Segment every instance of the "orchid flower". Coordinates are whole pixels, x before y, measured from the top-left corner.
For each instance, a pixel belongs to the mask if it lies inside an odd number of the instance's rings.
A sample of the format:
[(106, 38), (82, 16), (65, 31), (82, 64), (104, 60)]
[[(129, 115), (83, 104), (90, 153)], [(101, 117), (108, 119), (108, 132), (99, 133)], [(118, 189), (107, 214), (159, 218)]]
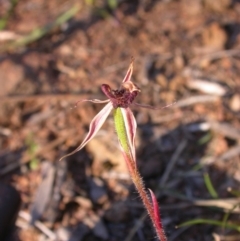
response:
[(156, 197), (151, 190), (149, 190), (151, 199), (149, 197), (137, 168), (136, 162), (135, 145), (135, 139), (137, 124), (133, 114), (129, 107), (132, 105), (152, 109), (159, 109), (151, 106), (133, 102), (141, 90), (130, 80), (133, 72), (133, 61), (131, 61), (129, 68), (123, 80), (120, 88), (116, 90), (112, 90), (109, 85), (105, 84), (101, 86), (102, 92), (109, 98), (106, 100), (100, 100), (96, 99), (82, 101), (89, 101), (95, 103), (107, 103), (103, 109), (94, 117), (89, 126), (89, 131), (87, 135), (80, 145), (80, 146), (70, 153), (62, 157), (60, 160), (81, 150), (97, 133), (104, 123), (109, 114), (113, 111), (115, 127), (121, 150), (128, 167), (130, 175), (148, 213), (155, 228), (155, 230), (160, 241), (167, 241), (162, 225)]

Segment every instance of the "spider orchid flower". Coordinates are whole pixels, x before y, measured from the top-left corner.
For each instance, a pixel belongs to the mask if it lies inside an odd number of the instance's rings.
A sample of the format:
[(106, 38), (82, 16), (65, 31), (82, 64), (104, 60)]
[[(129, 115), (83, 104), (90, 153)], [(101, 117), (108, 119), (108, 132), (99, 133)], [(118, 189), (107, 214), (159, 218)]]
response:
[(162, 225), (156, 197), (151, 190), (149, 190), (151, 199), (149, 198), (141, 177), (138, 171), (136, 163), (135, 144), (135, 138), (137, 125), (133, 113), (129, 107), (132, 105), (152, 109), (159, 109), (151, 106), (133, 102), (141, 90), (130, 80), (133, 72), (133, 61), (132, 61), (123, 80), (120, 88), (116, 90), (112, 90), (109, 85), (105, 84), (101, 86), (102, 92), (109, 98), (106, 100), (100, 100), (96, 99), (88, 100), (82, 100), (81, 102), (89, 101), (95, 103), (107, 103), (103, 109), (94, 117), (89, 126), (89, 131), (87, 135), (80, 145), (80, 146), (70, 153), (62, 157), (60, 160), (81, 150), (97, 133), (104, 123), (109, 114), (113, 111), (114, 121), (116, 131), (120, 145), (121, 150), (128, 167), (130, 175), (148, 213), (150, 217), (158, 237), (160, 241), (167, 241)]

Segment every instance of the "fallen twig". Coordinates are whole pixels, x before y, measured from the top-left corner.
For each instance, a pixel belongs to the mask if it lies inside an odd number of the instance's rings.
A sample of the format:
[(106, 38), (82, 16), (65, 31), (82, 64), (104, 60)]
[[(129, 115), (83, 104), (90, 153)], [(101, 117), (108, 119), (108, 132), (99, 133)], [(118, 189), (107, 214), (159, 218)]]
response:
[[(45, 226), (42, 222), (39, 221), (35, 221), (34, 224), (34, 226), (47, 236), (50, 240), (56, 240), (56, 236), (55, 233)], [(30, 222), (31, 218), (30, 214), (24, 211), (20, 211), (18, 216), (23, 219), (28, 223)]]

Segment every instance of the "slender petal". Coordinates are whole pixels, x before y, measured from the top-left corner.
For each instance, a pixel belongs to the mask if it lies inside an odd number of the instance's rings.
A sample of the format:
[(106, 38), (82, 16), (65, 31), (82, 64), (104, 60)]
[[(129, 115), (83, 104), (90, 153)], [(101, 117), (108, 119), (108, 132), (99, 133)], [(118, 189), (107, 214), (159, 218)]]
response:
[(89, 131), (87, 135), (79, 147), (72, 152), (60, 158), (60, 161), (64, 158), (73, 154), (82, 149), (96, 134), (102, 126), (108, 116), (113, 108), (112, 103), (108, 103), (93, 119), (90, 124), (89, 129)]
[(84, 102), (90, 102), (99, 104), (103, 103), (107, 103), (111, 101), (109, 99), (105, 100), (93, 99), (83, 99), (85, 100), (80, 100), (75, 103), (75, 107), (77, 107), (78, 104)]
[(99, 104), (102, 103), (107, 103), (111, 101), (109, 99), (105, 100), (93, 99), (89, 99), (91, 100), (85, 99), (87, 100), (82, 100), (82, 102), (90, 102)]
[(130, 81), (133, 71), (133, 60), (132, 60), (129, 67), (127, 72), (122, 82), (123, 83), (127, 83), (125, 82)]
[(170, 104), (163, 107), (156, 107), (149, 105), (142, 104), (134, 102), (133, 104), (132, 102), (132, 106), (137, 106), (138, 107), (150, 109), (157, 110), (163, 109), (171, 106), (177, 103), (178, 102), (174, 102)]
[(133, 160), (136, 162), (135, 149), (135, 139), (137, 124), (134, 116), (130, 108), (120, 108), (121, 110), (125, 125), (127, 135), (130, 149)]

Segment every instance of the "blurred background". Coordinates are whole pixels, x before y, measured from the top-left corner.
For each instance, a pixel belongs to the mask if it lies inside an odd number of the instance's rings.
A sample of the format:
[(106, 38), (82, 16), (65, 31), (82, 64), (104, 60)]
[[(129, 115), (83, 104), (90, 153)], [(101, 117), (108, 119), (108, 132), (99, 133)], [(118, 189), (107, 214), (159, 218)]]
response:
[[(59, 162), (59, 158), (73, 150), (80, 144), (87, 132), (90, 121), (103, 105), (83, 102), (73, 109), (77, 100), (97, 98), (105, 99), (100, 90), (101, 83), (109, 84), (113, 89), (118, 89), (126, 72), (132, 56), (135, 58), (132, 80), (142, 89), (135, 102), (161, 107), (176, 102), (175, 104), (161, 110), (132, 108), (138, 124), (136, 145), (137, 153), (137, 164), (146, 186), (156, 193), (160, 205), (163, 224), (169, 241), (240, 240), (240, 188), (240, 4), (238, 0), (69, 0), (0, 0), (0, 183), (14, 187), (22, 197), (14, 228), (15, 240), (26, 241), (88, 241), (92, 240), (125, 241), (156, 240), (154, 231), (131, 181), (123, 158), (120, 152), (111, 115), (107, 120), (100, 132), (83, 150)], [(4, 203), (6, 207), (16, 211), (19, 204)], [(0, 198), (6, 197), (3, 191)]]

